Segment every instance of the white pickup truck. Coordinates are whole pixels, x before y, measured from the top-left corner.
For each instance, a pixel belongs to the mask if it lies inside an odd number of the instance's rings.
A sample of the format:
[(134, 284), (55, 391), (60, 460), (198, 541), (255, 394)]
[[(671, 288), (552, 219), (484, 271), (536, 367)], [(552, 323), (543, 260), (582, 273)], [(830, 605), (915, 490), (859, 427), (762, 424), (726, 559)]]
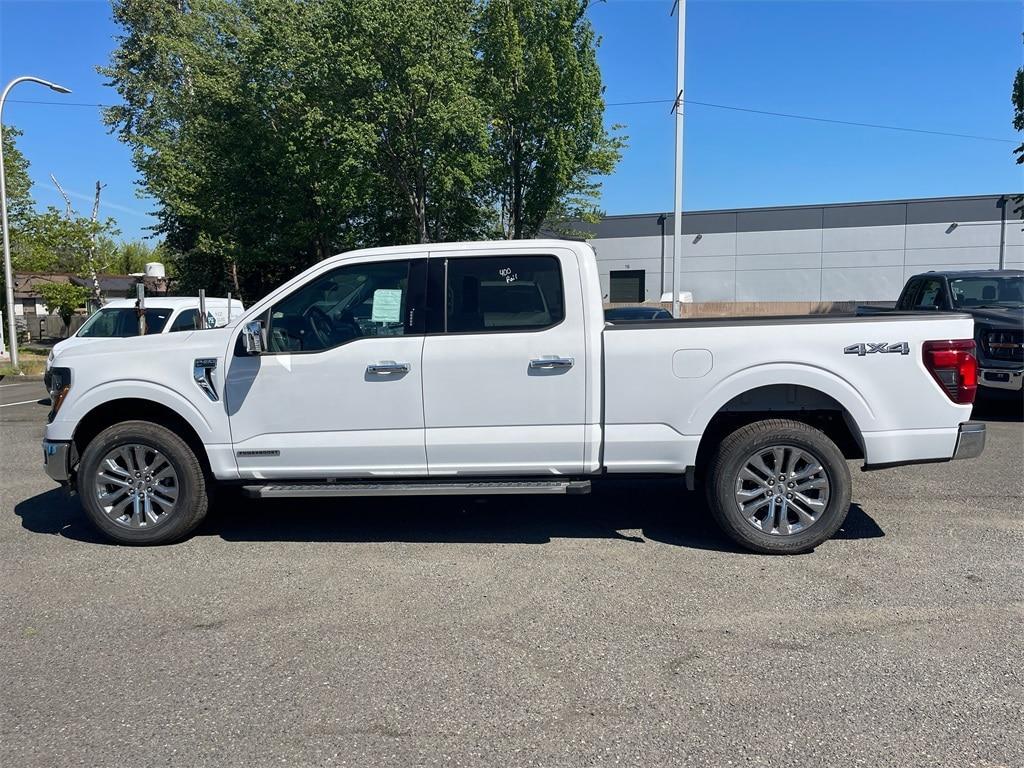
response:
[(571, 241), (539, 240), (406, 246), (355, 251), (324, 260), (272, 292), (228, 327), (153, 337), (104, 340), (62, 354), (51, 384), (52, 407), (43, 445), (47, 474), (76, 488), (89, 519), (111, 539), (132, 544), (169, 542), (187, 535), (205, 515), (213, 484), (238, 483), (250, 497), (341, 497), (374, 495), (587, 493), (591, 479), (605, 474), (674, 475), (705, 486), (711, 511), (726, 533), (743, 546), (767, 554), (804, 552), (835, 534), (847, 514), (852, 487), (847, 459), (862, 459), (866, 468), (979, 456), (984, 446), (984, 425), (969, 422), (977, 375), (971, 318), (956, 314), (901, 314), (605, 323), (595, 255), (588, 245)]

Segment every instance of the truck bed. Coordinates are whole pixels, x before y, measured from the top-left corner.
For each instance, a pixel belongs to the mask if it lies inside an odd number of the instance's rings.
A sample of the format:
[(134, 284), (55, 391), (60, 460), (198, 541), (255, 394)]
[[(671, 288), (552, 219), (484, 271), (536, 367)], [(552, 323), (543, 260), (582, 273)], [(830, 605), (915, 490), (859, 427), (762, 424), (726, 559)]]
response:
[(724, 410), (756, 410), (767, 404), (775, 411), (831, 411), (840, 414), (860, 443), (867, 465), (948, 458), (953, 454), (960, 424), (970, 418), (971, 406), (953, 403), (923, 364), (922, 346), (926, 340), (973, 339), (973, 320), (965, 314), (922, 312), (892, 312), (867, 316), (851, 314), (682, 319), (607, 324), (602, 336), (605, 360), (604, 385), (605, 438), (604, 461), (610, 471), (680, 471), (695, 465), (698, 442), (714, 417)]

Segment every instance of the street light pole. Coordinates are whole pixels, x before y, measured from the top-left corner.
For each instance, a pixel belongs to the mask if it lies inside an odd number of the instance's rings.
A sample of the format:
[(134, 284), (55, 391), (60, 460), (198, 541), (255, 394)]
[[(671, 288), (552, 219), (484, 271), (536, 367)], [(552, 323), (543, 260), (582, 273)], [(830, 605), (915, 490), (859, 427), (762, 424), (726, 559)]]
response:
[(674, 106), (675, 118), (675, 162), (674, 185), (674, 215), (672, 301), (672, 317), (679, 317), (679, 300), (682, 248), (682, 208), (683, 186), (683, 146), (685, 35), (686, 0), (678, 0), (674, 8), (677, 15), (677, 37), (676, 98)]
[[(14, 86), (22, 82), (33, 82), (47, 87), (59, 93), (65, 94), (70, 93), (70, 89), (40, 78), (29, 76), (22, 76), (11, 80), (0, 94), (0, 221), (2, 225), (4, 268), (7, 308), (7, 333), (10, 349), (11, 364), (13, 368), (18, 369), (18, 359), (14, 304), (13, 278), (10, 251), (5, 174), (2, 143), (3, 129), (3, 108), (8, 94)], [(0, 354), (3, 350), (3, 333), (0, 327)]]

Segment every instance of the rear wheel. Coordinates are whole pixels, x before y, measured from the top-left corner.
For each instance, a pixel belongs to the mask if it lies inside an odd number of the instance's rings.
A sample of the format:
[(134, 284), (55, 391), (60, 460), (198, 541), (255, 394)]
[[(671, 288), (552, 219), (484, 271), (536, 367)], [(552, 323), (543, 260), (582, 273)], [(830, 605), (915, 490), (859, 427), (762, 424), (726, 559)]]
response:
[(711, 462), (707, 488), (709, 504), (715, 519), (727, 535), (742, 546), (757, 552), (773, 554), (794, 554), (809, 551), (835, 534), (845, 519), (850, 504), (851, 480), (848, 466), (840, 450), (823, 432), (801, 422), (773, 419), (753, 423), (737, 429), (722, 441)]
[(77, 486), (83, 507), (91, 520), (107, 537), (124, 544), (162, 544), (180, 539), (193, 530), (207, 513), (208, 501), (206, 477), (195, 453), (181, 437), (162, 426), (146, 421), (128, 421), (109, 427), (94, 438), (84, 451), (77, 476)]

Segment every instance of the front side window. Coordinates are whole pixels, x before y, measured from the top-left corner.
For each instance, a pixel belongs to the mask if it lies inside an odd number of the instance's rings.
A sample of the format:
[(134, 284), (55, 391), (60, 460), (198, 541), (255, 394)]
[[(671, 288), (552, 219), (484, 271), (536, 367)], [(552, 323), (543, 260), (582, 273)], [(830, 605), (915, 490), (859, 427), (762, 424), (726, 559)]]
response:
[(1016, 276), (986, 276), (951, 279), (950, 284), (955, 307), (999, 307), (1003, 306), (1018, 307), (1024, 304), (1024, 277)]
[(409, 302), (411, 261), (375, 262), (340, 267), (314, 279), (274, 305), (270, 312), (269, 347), (271, 352), (313, 352), (329, 349), (362, 337), (398, 336), (414, 332)]
[[(100, 308), (79, 329), (77, 336), (91, 338), (118, 338), (138, 335), (139, 329), (138, 311), (133, 307)], [(170, 309), (154, 309), (145, 309), (146, 335), (161, 333), (171, 313)]]
[(455, 258), (447, 261), (446, 328), (448, 332), (490, 332), (539, 330), (557, 324), (564, 319), (563, 284), (558, 260), (551, 256), (514, 256), (510, 257)]

